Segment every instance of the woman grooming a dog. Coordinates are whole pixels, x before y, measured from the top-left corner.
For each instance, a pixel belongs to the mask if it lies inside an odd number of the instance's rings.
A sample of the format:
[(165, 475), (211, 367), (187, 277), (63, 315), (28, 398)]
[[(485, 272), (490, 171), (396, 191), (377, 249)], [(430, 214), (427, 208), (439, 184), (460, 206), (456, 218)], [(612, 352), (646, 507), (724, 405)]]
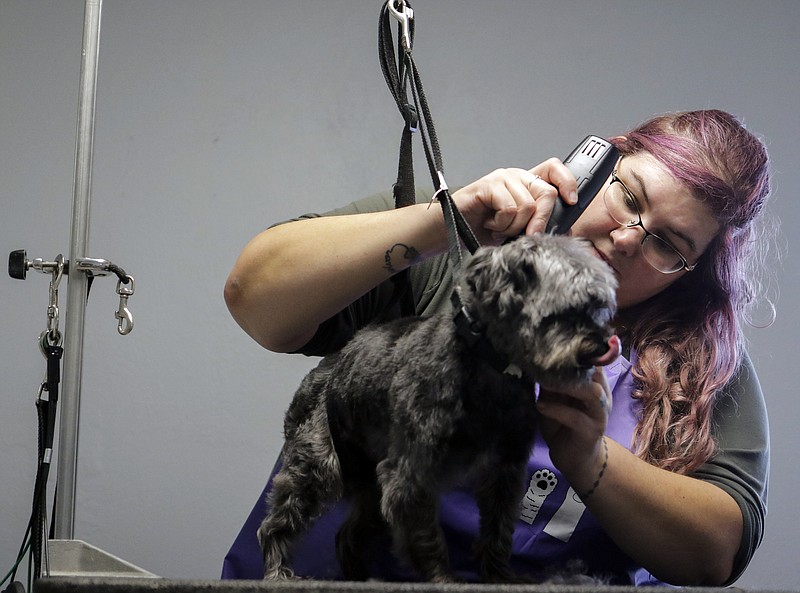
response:
[[(759, 383), (742, 344), (742, 318), (757, 295), (753, 275), (758, 223), (770, 190), (769, 163), (764, 145), (728, 113), (713, 110), (663, 115), (612, 141), (622, 154), (614, 172), (570, 232), (589, 241), (618, 279), (616, 328), (625, 352), (584, 388), (565, 393), (541, 392), (537, 404), (541, 416), (540, 435), (531, 453), (529, 491), (521, 494), (521, 513), (515, 533), (512, 566), (521, 576), (579, 560), (583, 569), (614, 584), (724, 585), (732, 583), (743, 571), (762, 539), (769, 458), (767, 417)], [(408, 267), (417, 315), (448, 307), (452, 281), (447, 270), (447, 238), (440, 208), (428, 208), (429, 192), (416, 205), (394, 210), (391, 195), (377, 196), (322, 216), (310, 216), (271, 228), (254, 238), (241, 254), (225, 286), (225, 299), (235, 320), (256, 342), (273, 351), (323, 355), (340, 348), (359, 327), (400, 316), (391, 276)], [(517, 235), (543, 232), (559, 193), (569, 203), (576, 201), (576, 179), (558, 159), (551, 159), (530, 169), (499, 169), (453, 193), (454, 200), (482, 244), (497, 244)], [(469, 547), (477, 531), (475, 503), (458, 490), (441, 497), (440, 520), (456, 575), (475, 580)], [(333, 539), (342, 510), (323, 516), (296, 548), (294, 569), (298, 576), (337, 578)], [(260, 502), (225, 560), (224, 578), (261, 578), (262, 561), (255, 534), (266, 510)], [(415, 577), (387, 553), (376, 553), (374, 577), (393, 580)]]

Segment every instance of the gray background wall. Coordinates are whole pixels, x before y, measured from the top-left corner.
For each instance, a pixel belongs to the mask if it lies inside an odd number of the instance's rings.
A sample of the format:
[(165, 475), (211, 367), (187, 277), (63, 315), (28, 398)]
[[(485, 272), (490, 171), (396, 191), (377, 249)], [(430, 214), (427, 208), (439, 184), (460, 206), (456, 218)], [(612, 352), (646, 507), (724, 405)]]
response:
[[(392, 185), (401, 123), (375, 57), (379, 1), (175, 0), (105, 0), (101, 42), (89, 256), (114, 260), (136, 278), (136, 293), (129, 303), (137, 326), (127, 338), (116, 335), (114, 280), (98, 279), (88, 302), (75, 535), (160, 575), (177, 578), (216, 578), (225, 552), (260, 491), (280, 446), (281, 416), (299, 380), (315, 361), (263, 351), (235, 326), (225, 310), (221, 292), (228, 270), (245, 242), (269, 224), (305, 211), (320, 211)], [(783, 221), (784, 262), (775, 274), (780, 292), (777, 324), (748, 334), (772, 415), (773, 467), (766, 539), (740, 586), (796, 588), (799, 581), (797, 499), (798, 400), (796, 386), (800, 252), (792, 229), (800, 220), (797, 198), (800, 3), (790, 0), (604, 1), (417, 0), (416, 58), (435, 115), (450, 185), (465, 183), (499, 166), (531, 166), (552, 155), (563, 157), (586, 133), (617, 134), (654, 114), (676, 109), (720, 107), (738, 114), (768, 142), (774, 163), (776, 186), (770, 213)], [(0, 253), (26, 247), (30, 257), (68, 256), (83, 2), (79, 0), (0, 0)], [(46, 322), (47, 276), (32, 274), (22, 283), (2, 274), (0, 290), (0, 574), (11, 565), (27, 521), (36, 454), (35, 396), (45, 368), (36, 341)]]

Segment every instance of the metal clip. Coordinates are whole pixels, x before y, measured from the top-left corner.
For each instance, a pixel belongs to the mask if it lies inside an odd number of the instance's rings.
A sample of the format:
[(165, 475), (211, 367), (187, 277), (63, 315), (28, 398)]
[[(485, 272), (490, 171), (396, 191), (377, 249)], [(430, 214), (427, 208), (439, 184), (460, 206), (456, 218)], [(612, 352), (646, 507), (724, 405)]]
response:
[(60, 253), (56, 258), (51, 270), (52, 276), (49, 287), (49, 300), (47, 312), (47, 328), (40, 338), (40, 345), (44, 346), (45, 339), (51, 345), (60, 345), (62, 337), (59, 328), (58, 288), (63, 275), (64, 267), (64, 258)]
[(49, 391), (48, 386), (48, 384), (46, 378), (45, 379), (41, 384), (38, 390), (37, 400), (44, 401), (44, 397), (43, 396), (45, 391)]
[(118, 309), (115, 314), (115, 318), (118, 319), (118, 333), (121, 335), (126, 335), (132, 331), (134, 323), (132, 314), (128, 308), (127, 303), (130, 296), (134, 294), (135, 288), (134, 278), (127, 274), (124, 279), (128, 281), (123, 285), (123, 279), (118, 280), (117, 284), (116, 291), (120, 298)]
[(40, 335), (38, 341), (40, 351), (46, 359), (48, 355), (49, 348), (55, 346), (60, 347), (62, 343), (62, 334), (57, 331), (55, 339), (52, 338), (49, 331), (45, 330)]
[(74, 270), (86, 272), (93, 276), (105, 276), (110, 274), (112, 272), (109, 271), (111, 264), (108, 260), (95, 258), (77, 258), (74, 262)]
[[(387, 7), (392, 16), (401, 24), (401, 43), (403, 48), (406, 53), (410, 53), (412, 49), (411, 22), (413, 19), (413, 9), (402, 0), (387, 0)], [(395, 7), (395, 2), (399, 7)]]

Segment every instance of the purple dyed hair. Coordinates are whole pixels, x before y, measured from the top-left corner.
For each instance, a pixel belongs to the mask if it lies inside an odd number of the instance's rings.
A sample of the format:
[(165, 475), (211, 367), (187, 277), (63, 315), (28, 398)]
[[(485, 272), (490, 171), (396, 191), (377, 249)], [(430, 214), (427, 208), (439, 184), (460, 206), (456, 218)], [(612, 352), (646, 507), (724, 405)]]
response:
[(770, 192), (770, 168), (766, 147), (733, 116), (718, 109), (667, 114), (651, 119), (623, 137), (611, 139), (624, 156), (647, 151), (699, 200), (707, 203), (721, 228), (698, 262), (697, 268), (654, 297), (629, 312), (628, 338), (637, 349), (638, 361), (634, 372), (640, 386), (634, 396), (642, 400), (642, 416), (635, 432), (639, 456), (659, 467), (688, 474), (714, 455), (715, 445), (712, 437), (711, 415), (716, 394), (736, 374), (744, 348), (741, 320), (756, 295), (757, 283), (750, 267), (757, 252), (756, 221), (760, 218)]

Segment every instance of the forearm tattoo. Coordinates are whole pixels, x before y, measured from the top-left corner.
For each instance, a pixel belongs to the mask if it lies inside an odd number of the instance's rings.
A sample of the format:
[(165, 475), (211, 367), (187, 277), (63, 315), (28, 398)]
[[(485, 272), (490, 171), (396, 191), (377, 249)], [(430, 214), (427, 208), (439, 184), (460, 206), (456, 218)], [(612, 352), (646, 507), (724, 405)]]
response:
[(420, 255), (418, 251), (412, 246), (401, 243), (396, 243), (384, 253), (384, 268), (391, 274), (395, 274), (398, 270), (393, 262), (402, 263), (406, 263), (411, 266), (419, 259)]

